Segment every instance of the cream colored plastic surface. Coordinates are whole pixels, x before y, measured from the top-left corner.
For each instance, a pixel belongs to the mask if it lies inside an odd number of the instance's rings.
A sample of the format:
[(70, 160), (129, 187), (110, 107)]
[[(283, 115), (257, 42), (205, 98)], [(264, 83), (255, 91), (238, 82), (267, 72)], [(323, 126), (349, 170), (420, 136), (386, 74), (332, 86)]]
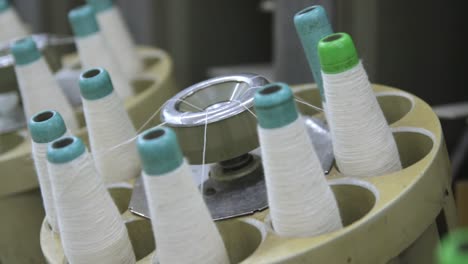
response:
[[(438, 239), (438, 232), (435, 224), (437, 216), (442, 217), (448, 230), (454, 227), (456, 219), (453, 198), (449, 183), (450, 167), (439, 121), (429, 106), (417, 97), (403, 91), (375, 84), (374, 88), (386, 117), (394, 131), (394, 135), (398, 145), (404, 169), (398, 172), (382, 176), (357, 179), (344, 177), (335, 167), (327, 177), (337, 198), (345, 227), (340, 230), (315, 237), (303, 238), (283, 238), (275, 235), (268, 218), (268, 210), (245, 217), (217, 222), (218, 226), (226, 244), (232, 263), (355, 263), (427, 263), (431, 253), (430, 249)], [(132, 214), (126, 209), (130, 198), (130, 190), (120, 195), (115, 195), (115, 190), (111, 189), (117, 204), (122, 210), (122, 217), (126, 222), (139, 263), (150, 263), (155, 256), (150, 222)], [(53, 234), (45, 222), (41, 231), (41, 246), (48, 261), (53, 264), (64, 263), (65, 259), (59, 237)], [(297, 97), (319, 106), (320, 100), (318, 91), (314, 85), (304, 85), (293, 88)], [(302, 113), (324, 117), (313, 109), (299, 104)]]

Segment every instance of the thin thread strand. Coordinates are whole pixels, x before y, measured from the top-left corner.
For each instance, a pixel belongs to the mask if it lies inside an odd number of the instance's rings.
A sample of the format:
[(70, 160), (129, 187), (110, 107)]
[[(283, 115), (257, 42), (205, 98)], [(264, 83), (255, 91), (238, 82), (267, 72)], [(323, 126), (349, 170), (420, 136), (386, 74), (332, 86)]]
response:
[(296, 96), (294, 97), (296, 102), (303, 104), (310, 107), (310, 108), (323, 112), (325, 111), (321, 108), (317, 106), (313, 105), (309, 103), (308, 103), (302, 99), (300, 99)]
[(132, 138), (135, 138), (136, 132), (124, 107), (122, 102), (116, 93), (113, 92), (102, 98), (95, 100), (87, 100), (83, 97), (83, 106), (90, 142), (91, 149), (98, 171), (107, 183), (124, 181), (137, 176), (140, 170), (140, 164), (135, 143), (127, 144), (122, 144), (122, 142), (132, 142)]
[(205, 116), (204, 135), (203, 142), (202, 161), (202, 168), (200, 190), (203, 195), (203, 188), (205, 180), (205, 166), (207, 139), (207, 135), (208, 119), (207, 112)]

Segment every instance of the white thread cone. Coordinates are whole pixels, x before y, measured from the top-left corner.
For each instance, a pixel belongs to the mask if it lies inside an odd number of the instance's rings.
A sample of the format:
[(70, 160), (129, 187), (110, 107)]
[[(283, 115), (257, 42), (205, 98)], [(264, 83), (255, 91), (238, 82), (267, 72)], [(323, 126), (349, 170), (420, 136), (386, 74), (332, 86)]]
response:
[(327, 182), (319, 160), (305, 128), (302, 118), (298, 115), (292, 92), (286, 84), (277, 83), (266, 86), (255, 95), (255, 107), (259, 123), (258, 134), (260, 143), (271, 218), (274, 230), (281, 236), (296, 237), (312, 236), (337, 230), (342, 227), (341, 219), (336, 201), (333, 193)]
[(121, 100), (113, 90), (113, 86), (108, 73), (103, 68), (96, 68), (84, 72), (80, 77), (80, 89), (83, 101), (83, 106), (90, 142), (91, 150), (99, 173), (103, 176), (106, 183), (124, 181), (137, 176), (140, 171), (140, 164), (135, 143), (132, 139), (136, 137), (136, 131)]
[[(359, 62), (354, 46), (350, 37), (342, 32), (321, 40), (319, 44), (319, 53), (322, 61), (326, 66), (322, 66), (323, 85), (327, 104), (327, 117), (332, 136), (335, 159), (340, 170), (344, 175), (362, 177), (377, 176), (394, 172), (402, 169), (397, 146), (391, 131), (375, 96), (370, 83), (361, 62)], [(336, 54), (346, 54), (346, 58), (337, 57)], [(347, 61), (348, 64), (340, 64), (339, 61)], [(346, 51), (340, 53), (337, 49)]]
[(142, 62), (136, 51), (131, 35), (119, 9), (116, 5), (114, 5), (112, 0), (88, 0), (87, 2), (94, 8), (99, 26), (109, 46), (109, 47), (123, 71), (130, 79), (134, 77), (142, 71), (143, 67)]
[(227, 254), (223, 241), (199, 192), (192, 178), (191, 171), (188, 165), (184, 160), (174, 132), (168, 128), (153, 128), (140, 135), (138, 141), (138, 147), (143, 166), (142, 174), (154, 233), (157, 247), (156, 248), (158, 259), (161, 264), (172, 263), (217, 264), (230, 263)]
[(0, 43), (12, 40), (13, 39), (26, 36), (29, 34), (23, 23), (17, 13), (15, 9), (11, 7), (8, 0), (0, 0)]
[(101, 67), (107, 70), (113, 78), (114, 87), (119, 96), (123, 99), (125, 99), (133, 94), (133, 90), (127, 77), (123, 72), (115, 57), (112, 54), (107, 43), (98, 26), (94, 12), (90, 6), (84, 6), (72, 10), (69, 14), (69, 20), (75, 35), (75, 41), (83, 69), (87, 69), (95, 67)]
[(65, 254), (69, 263), (80, 264), (99, 263), (103, 264), (128, 263), (135, 263), (136, 261), (126, 228), (118, 210), (104, 186), (104, 182), (95, 169), (92, 159), (81, 140), (75, 137), (66, 137), (55, 141), (49, 145), (47, 154), (48, 162), (48, 168), (55, 198), (55, 202), (60, 229), (61, 240)]
[(31, 37), (16, 41), (13, 45), (11, 49), (16, 61), (15, 70), (18, 82), (24, 110), (28, 120), (36, 113), (48, 109), (53, 109), (60, 113), (70, 130), (75, 131), (78, 129), (78, 123), (71, 105), (56, 81), (43, 57), (38, 50), (36, 45)]
[(61, 116), (58, 112), (49, 110), (38, 113), (29, 120), (29, 128), (32, 140), (32, 154), (36, 171), (38, 178), (39, 184), (47, 221), (54, 232), (59, 232), (59, 228), (56, 213), (50, 177), (47, 168), (47, 149), (48, 143), (53, 141), (61, 137), (69, 135), (69, 133)]

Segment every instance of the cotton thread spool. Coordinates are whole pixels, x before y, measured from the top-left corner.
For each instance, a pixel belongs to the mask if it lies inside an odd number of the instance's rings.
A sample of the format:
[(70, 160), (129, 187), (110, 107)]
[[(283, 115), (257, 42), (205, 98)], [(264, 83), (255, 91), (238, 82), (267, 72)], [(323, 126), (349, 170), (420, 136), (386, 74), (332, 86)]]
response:
[(133, 40), (125, 22), (119, 9), (113, 2), (113, 0), (87, 0), (87, 3), (92, 6), (96, 13), (96, 17), (100, 28), (112, 52), (123, 71), (129, 78), (132, 78), (142, 71), (143, 67), (142, 62), (137, 54)]
[(25, 113), (28, 120), (36, 113), (48, 109), (53, 109), (60, 113), (69, 128), (73, 131), (77, 130), (79, 126), (72, 107), (56, 81), (52, 73), (42, 55), (38, 49), (32, 37), (28, 37), (17, 41), (11, 46), (11, 51), (15, 59), (15, 70)]
[(38, 179), (44, 207), (46, 214), (46, 219), (54, 232), (58, 233), (59, 231), (51, 183), (47, 167), (47, 149), (48, 143), (53, 141), (68, 134), (65, 124), (61, 116), (58, 112), (51, 110), (45, 110), (47, 111), (40, 112), (33, 116), (29, 121), (29, 129), (32, 140), (32, 153)]
[(51, 179), (60, 229), (61, 240), (65, 254), (69, 263), (75, 264), (102, 263), (136, 263), (135, 256), (124, 223), (116, 206), (113, 202), (94, 166), (92, 159), (81, 140), (76, 137), (64, 137), (49, 144), (47, 154), (49, 172)]
[(121, 100), (113, 90), (113, 85), (110, 77), (107, 71), (102, 68), (93, 68), (81, 74), (79, 82), (83, 104), (83, 108), (89, 136), (91, 149), (96, 165), (98, 171), (103, 177), (106, 183), (124, 181), (137, 176), (140, 171), (140, 164), (135, 143), (129, 140), (136, 137), (136, 131)]
[(324, 38), (319, 43), (318, 48), (321, 64), (324, 89), (327, 105), (327, 118), (331, 131), (334, 153), (338, 167), (344, 175), (357, 177), (376, 176), (394, 172), (402, 168), (396, 143), (389, 127), (372, 89), (366, 73), (359, 59), (351, 37), (344, 33), (337, 33)]
[(254, 103), (258, 121), (258, 134), (260, 143), (271, 218), (274, 230), (281, 236), (294, 237), (312, 236), (340, 229), (342, 225), (339, 210), (333, 193), (327, 182), (320, 163), (311, 141), (307, 134), (305, 126), (297, 111), (292, 92), (286, 84), (280, 83), (276, 83), (265, 86), (255, 94)]
[(448, 234), (448, 236), (443, 239), (436, 252), (437, 259), (439, 264), (464, 264), (468, 263), (468, 228), (455, 230)]
[(68, 14), (68, 18), (73, 30), (76, 44), (83, 69), (87, 69), (95, 67), (101, 67), (107, 70), (110, 74), (112, 76), (115, 89), (119, 96), (123, 99), (133, 95), (133, 91), (129, 84), (129, 79), (124, 74), (117, 61), (113, 56), (109, 49), (109, 45), (106, 41), (100, 30), (92, 7), (88, 5), (86, 5), (74, 9)]
[(325, 110), (325, 99), (323, 91), (323, 85), (321, 73), (321, 67), (317, 49), (318, 43), (322, 38), (333, 33), (333, 30), (328, 18), (326, 12), (322, 6), (317, 5), (306, 8), (298, 13), (294, 16), (294, 23), (303, 48), (311, 71), (315, 81), (319, 89), (323, 105)]
[(8, 0), (0, 0), (0, 43), (2, 42), (11, 40), (15, 38), (23, 37), (28, 35), (28, 31), (21, 20), (16, 11), (10, 4)]
[(147, 130), (138, 137), (138, 147), (143, 169), (142, 175), (157, 247), (156, 248), (158, 259), (161, 264), (172, 263), (197, 263), (216, 264), (229, 263), (227, 253), (222, 239), (200, 194), (192, 178), (191, 172), (182, 155), (175, 133), (170, 128), (162, 127)]

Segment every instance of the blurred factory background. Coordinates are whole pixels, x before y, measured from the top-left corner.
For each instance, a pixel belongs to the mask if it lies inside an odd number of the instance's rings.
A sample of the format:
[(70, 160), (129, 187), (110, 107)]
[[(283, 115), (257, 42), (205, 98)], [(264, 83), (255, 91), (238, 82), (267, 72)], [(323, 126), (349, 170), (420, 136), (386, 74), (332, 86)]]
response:
[[(464, 102), (468, 101), (464, 62), (468, 57), (463, 38), (468, 29), (463, 14), (462, 1), (455, 0), (439, 1), (421, 1), (331, 0), (312, 1), (300, 0), (241, 0), (231, 1), (209, 0), (198, 1), (182, 0), (117, 0), (120, 7), (138, 44), (156, 45), (168, 51), (174, 60), (177, 79), (182, 88), (211, 76), (236, 72), (257, 72), (271, 79), (295, 84), (313, 81), (293, 25), (293, 14), (305, 7), (317, 3), (322, 4), (330, 15), (335, 31), (344, 31), (352, 34), (372, 82), (398, 87), (415, 94), (433, 106)], [(84, 0), (13, 0), (14, 4), (22, 17), (31, 27), (34, 32), (46, 32), (58, 34), (71, 34), (67, 18), (68, 11), (74, 7), (84, 4)], [(468, 147), (467, 104), (451, 108), (443, 108), (440, 112), (446, 140), (451, 157), (455, 176), (459, 178), (468, 167), (464, 163)]]

